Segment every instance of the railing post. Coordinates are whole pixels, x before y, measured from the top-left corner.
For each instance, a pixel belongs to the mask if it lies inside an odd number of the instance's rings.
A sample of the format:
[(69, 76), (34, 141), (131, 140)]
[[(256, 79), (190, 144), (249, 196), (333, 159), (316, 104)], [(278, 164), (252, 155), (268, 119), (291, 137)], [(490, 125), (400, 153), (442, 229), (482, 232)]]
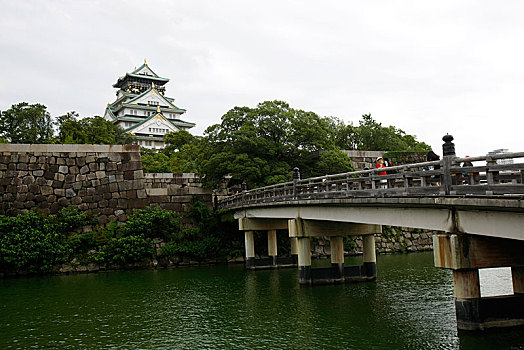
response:
[(451, 192), (452, 181), (451, 172), (451, 168), (453, 161), (454, 156), (455, 158), (455, 146), (452, 142), (454, 138), (452, 135), (447, 134), (441, 139), (445, 142), (442, 147), (443, 149), (443, 155), (442, 168), (443, 172), (441, 184), (443, 191), (445, 195), (449, 195)]
[(299, 179), (300, 181), (300, 174), (298, 166), (293, 169), (293, 198), (296, 199), (297, 199), (297, 183)]

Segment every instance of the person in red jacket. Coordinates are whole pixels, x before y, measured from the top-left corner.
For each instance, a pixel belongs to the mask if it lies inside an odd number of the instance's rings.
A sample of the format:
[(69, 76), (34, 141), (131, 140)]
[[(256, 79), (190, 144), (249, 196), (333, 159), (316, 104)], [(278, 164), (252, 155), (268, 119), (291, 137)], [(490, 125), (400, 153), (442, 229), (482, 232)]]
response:
[[(376, 160), (376, 168), (386, 168), (384, 161), (382, 157), (378, 157)], [(381, 171), (377, 174), (381, 175), (385, 175), (387, 174), (386, 171)]]

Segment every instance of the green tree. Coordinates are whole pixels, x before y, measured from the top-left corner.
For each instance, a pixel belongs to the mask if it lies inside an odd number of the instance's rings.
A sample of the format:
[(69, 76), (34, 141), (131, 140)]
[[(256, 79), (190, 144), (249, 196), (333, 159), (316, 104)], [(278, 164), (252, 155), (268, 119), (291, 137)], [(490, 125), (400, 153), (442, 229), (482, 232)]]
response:
[(370, 114), (362, 116), (357, 132), (358, 137), (357, 144), (357, 149), (363, 150), (400, 151), (427, 151), (431, 149), (426, 143), (416, 141), (415, 137), (411, 135), (407, 135), (404, 131), (393, 126), (385, 127), (373, 119)]
[[(323, 118), (311, 112), (291, 108), (287, 103), (280, 101), (266, 101), (258, 104), (256, 108), (242, 107), (235, 107), (222, 116), (221, 123), (209, 127), (199, 149), (197, 164), (209, 185), (215, 185), (227, 174), (231, 174), (233, 183), (247, 182), (249, 187), (256, 187), (291, 180), (291, 169), (297, 165), (304, 177), (318, 173), (317, 164), (320, 160), (321, 151), (330, 150), (331, 154), (342, 153), (336, 146), (331, 135), (332, 119)], [(335, 164), (340, 169), (351, 170), (347, 163)], [(333, 157), (334, 162), (345, 158), (341, 157)]]
[(53, 135), (53, 122), (50, 115), (47, 111), (47, 107), (40, 104), (30, 104), (24, 102), (14, 105), (9, 109), (1, 112), (0, 117), (0, 136), (12, 143), (46, 143), (50, 141)]
[(58, 134), (57, 141), (61, 143), (86, 144), (129, 144), (134, 143), (135, 137), (127, 133), (120, 127), (111, 122), (104, 119), (98, 116), (79, 119), (79, 114), (73, 111), (57, 118), (58, 120)]

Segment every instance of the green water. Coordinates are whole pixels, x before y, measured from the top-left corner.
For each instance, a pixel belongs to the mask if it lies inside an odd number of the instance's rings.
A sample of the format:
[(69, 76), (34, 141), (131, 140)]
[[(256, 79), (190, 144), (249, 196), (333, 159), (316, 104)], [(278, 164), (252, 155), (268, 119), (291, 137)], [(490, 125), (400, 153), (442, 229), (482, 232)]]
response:
[[(240, 265), (229, 265), (150, 271), (136, 271), (0, 280), (0, 349), (71, 349), (258, 349), (262, 348), (291, 349), (487, 349), (524, 348), (524, 330), (480, 333), (457, 333), (455, 322), (451, 272), (433, 268), (431, 252), (402, 255), (377, 256), (378, 277), (377, 282), (329, 286), (299, 287), (296, 269), (260, 271), (247, 271)], [(349, 263), (359, 263), (359, 259), (349, 259)], [(330, 261), (316, 262), (323, 265)]]

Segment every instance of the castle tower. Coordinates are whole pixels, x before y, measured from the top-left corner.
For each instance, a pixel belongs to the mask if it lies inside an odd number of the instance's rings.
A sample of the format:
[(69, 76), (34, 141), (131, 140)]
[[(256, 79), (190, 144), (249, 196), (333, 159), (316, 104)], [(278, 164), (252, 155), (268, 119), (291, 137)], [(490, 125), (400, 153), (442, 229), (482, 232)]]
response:
[(142, 147), (151, 148), (160, 148), (164, 147), (163, 135), (167, 133), (190, 129), (196, 124), (184, 121), (179, 117), (187, 110), (179, 108), (173, 104), (175, 98), (165, 97), (165, 85), (170, 79), (160, 77), (152, 70), (144, 59), (143, 65), (119, 78), (113, 87), (119, 89), (116, 93), (117, 99), (112, 103), (108, 104), (105, 111), (104, 118), (120, 126), (127, 132), (134, 135)]

